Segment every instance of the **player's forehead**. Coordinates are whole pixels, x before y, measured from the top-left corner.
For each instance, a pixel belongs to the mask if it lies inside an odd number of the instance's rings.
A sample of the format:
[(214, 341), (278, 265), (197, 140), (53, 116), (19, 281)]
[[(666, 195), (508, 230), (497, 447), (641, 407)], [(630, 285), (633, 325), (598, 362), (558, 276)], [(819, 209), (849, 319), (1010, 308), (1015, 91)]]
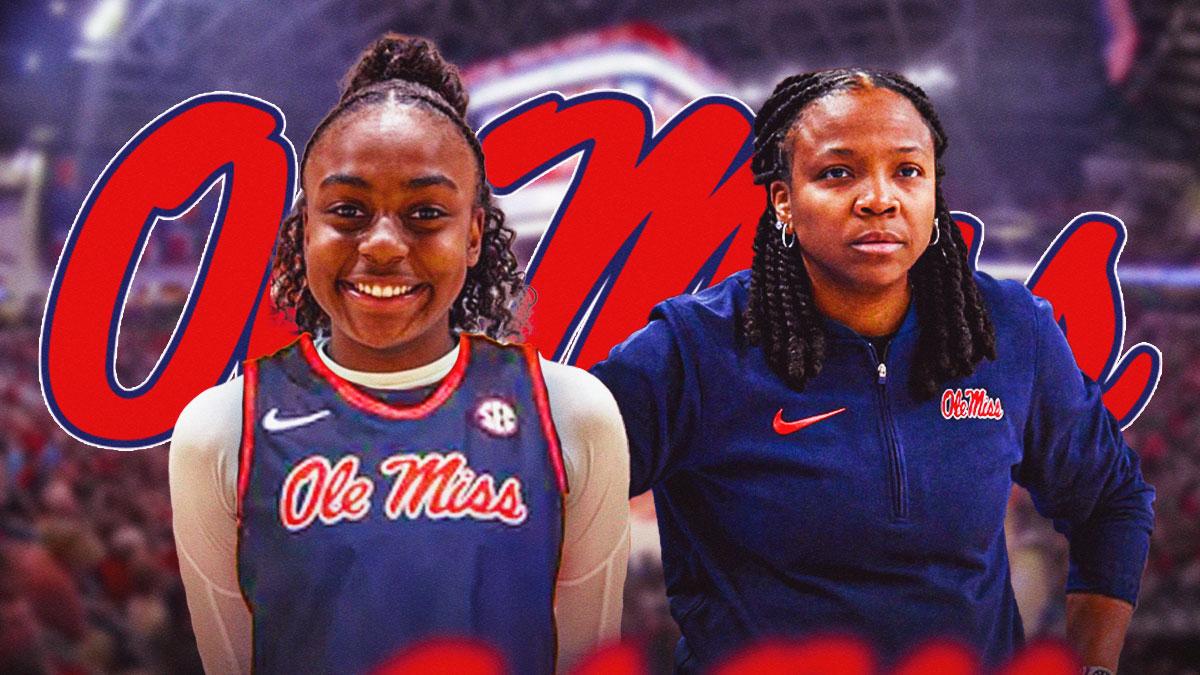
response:
[(390, 175), (399, 180), (432, 173), (450, 176), (458, 184), (469, 190), (474, 185), (475, 161), (471, 148), (454, 122), (437, 112), (413, 104), (383, 102), (348, 112), (332, 122), (312, 146), (305, 169), (306, 188), (314, 188), (332, 174), (351, 175), (367, 172), (381, 175)]

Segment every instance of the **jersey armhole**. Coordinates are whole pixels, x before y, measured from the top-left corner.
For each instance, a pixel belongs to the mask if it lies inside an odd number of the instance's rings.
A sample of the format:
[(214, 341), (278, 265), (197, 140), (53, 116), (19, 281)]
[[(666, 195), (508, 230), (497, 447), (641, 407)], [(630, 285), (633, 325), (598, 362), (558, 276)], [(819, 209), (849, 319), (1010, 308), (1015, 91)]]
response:
[(549, 399), (537, 352), (533, 345), (521, 345), (530, 372), (534, 398), (538, 409), (538, 414), (547, 443), (550, 463), (554, 471), (561, 495), (566, 495), (569, 491), (560, 442), (550, 411)]
[(256, 398), (258, 374), (258, 365), (256, 361), (246, 360), (243, 366), (242, 434), (238, 452), (238, 458), (236, 518), (236, 533), (234, 563), (238, 578), (238, 590), (247, 611), (251, 615), (250, 664), (253, 673), (256, 659), (255, 648), (256, 641), (254, 623), (255, 610), (249, 595), (242, 581), (241, 566), (244, 531), (244, 507), (245, 495), (248, 488), (253, 459)]
[(258, 373), (257, 362), (248, 360), (244, 364), (243, 382), (244, 386), (242, 401), (242, 432), (238, 455), (237, 494), (236, 511), (239, 532), (243, 523), (245, 494), (249, 484), (253, 457), (255, 408)]

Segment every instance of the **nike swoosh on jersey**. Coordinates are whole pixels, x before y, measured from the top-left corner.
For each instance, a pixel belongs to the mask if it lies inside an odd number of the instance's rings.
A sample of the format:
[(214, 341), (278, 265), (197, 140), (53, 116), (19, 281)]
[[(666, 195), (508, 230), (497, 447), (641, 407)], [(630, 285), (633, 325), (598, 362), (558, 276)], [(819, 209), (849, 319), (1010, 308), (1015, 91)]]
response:
[(324, 409), (311, 414), (298, 417), (279, 418), (277, 408), (271, 408), (262, 419), (262, 427), (269, 432), (276, 432), (289, 430), (307, 425), (317, 421), (331, 414), (330, 410)]
[(800, 430), (813, 424), (824, 420), (847, 410), (843, 407), (829, 412), (809, 417), (794, 421), (785, 421), (783, 418), (783, 409), (781, 408), (777, 413), (773, 421), (773, 427), (775, 432), (781, 435), (786, 435)]

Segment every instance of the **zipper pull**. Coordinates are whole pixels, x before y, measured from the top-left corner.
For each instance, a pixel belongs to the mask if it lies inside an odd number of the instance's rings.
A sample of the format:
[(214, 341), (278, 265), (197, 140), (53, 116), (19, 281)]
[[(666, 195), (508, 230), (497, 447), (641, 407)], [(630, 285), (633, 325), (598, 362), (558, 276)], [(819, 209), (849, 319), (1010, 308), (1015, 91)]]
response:
[(877, 370), (878, 374), (878, 384), (882, 385), (886, 383), (887, 371), (885, 363), (881, 362), (878, 366)]

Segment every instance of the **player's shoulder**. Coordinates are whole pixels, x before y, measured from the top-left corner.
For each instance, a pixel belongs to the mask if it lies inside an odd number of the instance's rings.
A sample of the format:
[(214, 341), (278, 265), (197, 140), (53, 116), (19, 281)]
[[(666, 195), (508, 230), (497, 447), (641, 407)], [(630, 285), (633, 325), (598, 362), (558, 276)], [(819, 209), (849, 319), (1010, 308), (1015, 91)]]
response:
[(190, 402), (179, 415), (172, 436), (172, 452), (218, 452), (230, 446), (236, 451), (242, 424), (242, 404), (244, 377), (239, 376), (203, 391)]
[(570, 425), (590, 429), (601, 427), (621, 427), (621, 418), (615, 401), (610, 391), (597, 377), (583, 369), (559, 363), (539, 357), (543, 376), (556, 426)]
[(173, 500), (187, 501), (189, 497), (205, 499), (218, 494), (231, 514), (234, 508), (237, 459), (241, 438), (243, 377), (239, 376), (202, 392), (191, 401), (180, 414), (172, 434), (169, 456), (169, 475)]
[(550, 404), (550, 410), (560, 442), (572, 497), (568, 500), (568, 508), (579, 505), (580, 495), (596, 494), (597, 486), (608, 486), (624, 496), (628, 493), (629, 468), (629, 454), (623, 419), (613, 395), (597, 377), (582, 369), (542, 359), (541, 366)]

